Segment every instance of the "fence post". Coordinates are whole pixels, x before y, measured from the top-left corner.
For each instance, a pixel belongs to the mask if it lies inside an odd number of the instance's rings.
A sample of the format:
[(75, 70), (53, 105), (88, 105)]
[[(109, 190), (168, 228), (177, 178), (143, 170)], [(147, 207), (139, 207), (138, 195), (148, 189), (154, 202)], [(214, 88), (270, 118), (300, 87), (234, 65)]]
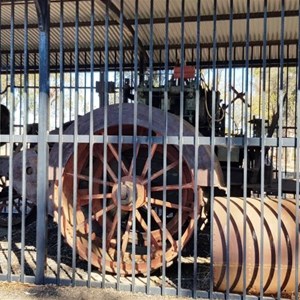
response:
[(37, 218), (36, 241), (37, 256), (36, 261), (36, 276), (35, 280), (36, 284), (43, 284), (46, 266), (47, 246), (47, 218), (48, 214), (47, 210), (48, 194), (48, 153), (49, 151), (47, 142), (48, 128), (48, 112), (49, 90), (49, 34), (50, 12), (50, 1), (40, 0), (35, 0), (38, 15), (39, 25), (39, 88), (39, 121), (38, 144), (38, 166), (37, 189)]

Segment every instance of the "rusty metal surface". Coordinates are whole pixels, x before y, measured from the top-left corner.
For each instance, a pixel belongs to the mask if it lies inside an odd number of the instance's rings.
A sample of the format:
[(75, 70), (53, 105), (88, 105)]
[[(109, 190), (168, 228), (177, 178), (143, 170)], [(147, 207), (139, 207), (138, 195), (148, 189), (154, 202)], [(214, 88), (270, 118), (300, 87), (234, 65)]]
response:
[[(247, 198), (247, 219), (246, 224), (247, 246), (247, 253), (243, 253), (243, 226), (245, 218), (244, 214), (242, 198), (231, 198), (230, 203), (230, 229), (229, 264), (229, 287), (231, 292), (240, 293), (243, 291), (243, 268), (247, 269), (246, 288), (248, 294), (258, 294), (260, 291), (260, 273), (261, 269), (260, 260), (263, 255), (264, 262), (263, 269), (264, 274), (263, 283), (264, 295), (277, 294), (278, 271), (280, 267), (281, 271), (281, 292), (290, 294), (295, 291), (295, 259), (297, 255), (300, 259), (300, 253), (295, 253), (295, 246), (297, 240), (295, 218), (296, 220), (296, 203), (292, 200), (284, 200), (282, 204), (281, 234), (281, 257), (279, 258), (278, 238), (279, 238), (277, 229), (279, 208), (277, 199), (273, 198), (266, 198), (264, 205), (264, 231), (260, 233), (260, 225), (262, 212), (260, 199)], [(214, 285), (216, 290), (222, 291), (226, 291), (226, 223), (228, 210), (226, 198), (215, 197), (214, 225), (214, 233), (213, 237), (214, 249), (213, 257), (214, 265)], [(243, 256), (246, 255), (247, 266), (243, 266)], [(263, 240), (263, 253), (261, 247), (261, 240)]]
[[(199, 146), (199, 161), (198, 166), (194, 166), (194, 153), (195, 149), (194, 145), (183, 145), (183, 153), (184, 153), (189, 166), (192, 172), (198, 171), (198, 185), (204, 187), (209, 186), (212, 184), (210, 170), (211, 164), (211, 155), (210, 146), (202, 145)], [(164, 119), (164, 112), (160, 109), (152, 107), (153, 121), (151, 125), (153, 131), (164, 135), (165, 128)], [(145, 128), (149, 128), (149, 107), (138, 103), (137, 125)], [(179, 117), (172, 114), (168, 114), (168, 125), (167, 130), (169, 138), (170, 136), (180, 137), (179, 129)], [(107, 123), (108, 127), (117, 126), (119, 122), (118, 116), (119, 112), (119, 105), (110, 105), (108, 108), (108, 118)], [(133, 104), (122, 104), (122, 112), (123, 124), (133, 124), (134, 120), (134, 115)], [(214, 186), (224, 187), (223, 173), (218, 160), (215, 156), (214, 175)], [(49, 179), (53, 178), (53, 173), (58, 165), (58, 145), (56, 144), (51, 151), (49, 163), (50, 169)], [(95, 110), (94, 111), (94, 131), (102, 130), (104, 127), (104, 110), (100, 108)], [(81, 135), (89, 135), (89, 125), (90, 115), (89, 113), (79, 119), (78, 134)], [(187, 122), (184, 122), (183, 129), (183, 136), (190, 137), (194, 137), (195, 132), (195, 128)], [(68, 144), (64, 149), (63, 166), (65, 164), (73, 153), (73, 144)], [(73, 124), (63, 133), (68, 134), (73, 134)]]
[[(94, 149), (94, 169), (93, 178), (89, 179), (88, 175), (89, 148), (88, 144), (80, 144), (78, 148), (78, 171), (74, 172), (73, 144), (64, 144), (63, 171), (62, 212), (62, 233), (69, 245), (74, 246), (73, 227), (77, 223), (77, 234), (76, 243), (78, 254), (87, 260), (88, 234), (92, 236), (92, 254), (91, 261), (93, 265), (101, 269), (104, 267), (101, 263), (104, 252), (102, 248), (102, 230), (107, 231), (105, 270), (116, 274), (118, 255), (116, 245), (121, 242), (121, 274), (128, 275), (132, 273), (132, 255), (131, 251), (133, 235), (136, 235), (137, 249), (135, 255), (136, 266), (134, 272), (145, 275), (148, 269), (146, 256), (147, 244), (151, 249), (151, 271), (157, 269), (163, 265), (163, 254), (168, 264), (178, 255), (179, 242), (183, 248), (194, 231), (194, 204), (193, 193), (194, 151), (194, 146), (184, 145), (182, 173), (182, 211), (179, 210), (179, 200), (178, 191), (180, 187), (178, 182), (172, 182), (179, 173), (178, 169), (179, 153), (176, 145), (169, 145), (167, 153), (168, 167), (173, 173), (165, 188), (174, 193), (167, 196), (166, 207), (168, 217), (166, 221), (166, 251), (162, 251), (163, 232), (161, 211), (163, 206), (162, 192), (164, 188), (161, 181), (158, 185), (157, 180), (163, 173), (163, 152), (162, 145), (152, 144), (151, 152), (153, 152), (152, 163), (153, 172), (150, 185), (151, 191), (151, 199), (148, 198), (148, 182), (147, 171), (149, 162), (147, 158), (147, 145), (139, 144), (136, 157), (132, 156), (133, 144), (122, 144), (122, 174), (121, 182), (127, 187), (126, 191), (121, 188), (122, 212), (121, 217), (116, 214), (118, 203), (117, 197), (118, 183), (116, 172), (113, 168), (118, 162), (117, 145), (108, 143), (109, 152), (106, 164), (108, 173), (110, 177), (106, 182), (102, 182), (103, 170), (103, 144), (95, 144)], [(209, 171), (210, 159), (209, 150), (205, 147), (200, 147), (199, 152), (200, 162), (196, 169), (202, 178), (198, 184), (209, 181)], [(122, 136), (132, 136), (134, 120), (133, 105), (129, 104), (123, 104)], [(149, 106), (139, 105), (137, 117), (138, 136), (146, 135), (149, 127), (148, 118)], [(118, 135), (118, 124), (119, 106), (108, 106), (108, 135)], [(164, 111), (157, 109), (153, 109), (153, 116), (152, 131), (154, 136), (164, 135)], [(94, 184), (92, 199), (93, 228), (89, 229), (86, 213), (89, 196), (86, 184), (88, 180), (93, 180)], [(94, 110), (94, 131), (96, 135), (102, 135), (104, 127), (103, 120), (103, 110)], [(179, 119), (171, 114), (168, 121), (168, 136), (179, 136)], [(58, 220), (59, 191), (58, 182), (54, 181), (52, 203), (54, 207), (54, 220)], [(76, 212), (76, 223), (73, 218), (73, 186), (74, 174), (78, 174), (78, 190)], [(89, 134), (89, 114), (80, 119), (78, 130), (79, 134)], [(58, 157), (56, 144), (50, 154), (50, 168), (56, 170)], [(134, 214), (130, 195), (133, 184), (136, 184), (137, 198), (135, 205)], [(194, 136), (194, 127), (184, 123), (184, 136)], [(151, 208), (151, 224), (147, 224), (145, 213), (150, 203), (155, 209)], [(117, 240), (116, 226), (119, 221), (122, 225), (121, 241)], [(178, 237), (179, 214), (182, 219), (182, 235)], [(139, 229), (134, 232), (131, 228), (134, 215)], [(137, 173), (132, 174), (132, 161), (136, 159)], [(100, 200), (107, 197), (107, 205), (105, 209)], [(106, 213), (106, 224), (102, 229), (104, 209)], [(102, 194), (103, 187), (106, 183), (108, 189), (106, 195)], [(151, 241), (147, 241), (147, 233), (149, 227), (151, 234)], [(201, 197), (198, 198), (199, 216), (201, 211)], [(73, 125), (64, 133), (72, 133)]]

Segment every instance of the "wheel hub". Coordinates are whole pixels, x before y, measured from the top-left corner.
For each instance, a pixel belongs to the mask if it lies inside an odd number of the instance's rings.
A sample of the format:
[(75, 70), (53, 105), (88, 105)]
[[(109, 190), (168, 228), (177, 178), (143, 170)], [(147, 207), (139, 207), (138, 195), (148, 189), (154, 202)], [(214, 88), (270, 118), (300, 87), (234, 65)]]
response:
[(113, 187), (112, 192), (112, 198), (116, 206), (118, 205), (118, 196), (120, 191), (121, 209), (124, 211), (132, 211), (134, 206), (133, 204), (135, 201), (135, 208), (138, 208), (142, 206), (146, 203), (146, 192), (144, 186), (143, 186), (138, 178), (137, 177), (135, 181), (135, 185), (133, 181), (134, 181), (132, 177), (123, 177), (120, 184), (116, 183)]

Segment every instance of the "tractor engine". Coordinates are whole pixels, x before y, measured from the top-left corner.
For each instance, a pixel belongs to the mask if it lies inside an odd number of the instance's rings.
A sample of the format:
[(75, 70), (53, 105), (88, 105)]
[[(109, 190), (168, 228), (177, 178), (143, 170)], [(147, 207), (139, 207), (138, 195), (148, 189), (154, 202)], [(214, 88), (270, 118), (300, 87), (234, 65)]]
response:
[[(221, 106), (220, 92), (218, 91), (214, 92), (207, 86), (202, 78), (199, 86), (198, 87), (195, 78), (195, 67), (186, 66), (184, 70), (183, 109), (183, 118), (193, 126), (195, 126), (198, 121), (200, 133), (204, 136), (210, 136), (212, 124), (213, 114), (215, 114), (215, 136), (225, 136), (225, 105)], [(181, 89), (180, 68), (175, 67), (173, 76), (168, 83), (168, 101), (167, 105), (168, 112), (180, 116)], [(164, 93), (165, 87), (152, 87), (152, 105), (157, 108), (164, 109)], [(149, 85), (147, 81), (145, 81), (138, 87), (138, 102), (149, 105)], [(196, 91), (199, 90), (199, 119), (196, 121)], [(215, 105), (214, 113), (213, 111), (213, 101)]]

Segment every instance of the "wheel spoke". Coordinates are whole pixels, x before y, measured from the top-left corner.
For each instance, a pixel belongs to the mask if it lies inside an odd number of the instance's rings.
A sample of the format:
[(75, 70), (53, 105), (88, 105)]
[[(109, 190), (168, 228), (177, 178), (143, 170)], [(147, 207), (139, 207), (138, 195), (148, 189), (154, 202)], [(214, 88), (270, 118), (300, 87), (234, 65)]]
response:
[[(104, 213), (104, 209), (101, 209), (101, 210), (94, 214), (94, 220), (95, 218), (98, 222), (99, 220), (103, 215)], [(106, 207), (105, 211), (108, 212), (114, 208), (115, 208), (115, 204), (114, 203), (110, 204), (110, 205)]]
[[(119, 162), (120, 160), (118, 153), (112, 144), (108, 144), (108, 146), (109, 148), (116, 160), (117, 161)], [(125, 175), (127, 175), (129, 173), (128, 170), (125, 165), (123, 161), (121, 161), (121, 167)]]
[(136, 218), (141, 225), (145, 232), (147, 232), (148, 228), (148, 225), (147, 224), (142, 217), (137, 208), (136, 211)]
[(134, 158), (133, 156), (131, 162), (130, 167), (128, 172), (128, 176), (132, 176), (134, 161), (135, 160), (137, 159), (139, 153), (140, 147), (142, 145), (138, 144), (136, 146), (136, 155)]
[[(99, 223), (99, 219), (103, 216), (104, 213), (104, 209), (99, 210), (98, 212), (93, 215), (92, 216), (92, 220), (97, 220)], [(88, 220), (85, 220), (79, 224), (77, 224), (77, 231), (80, 227), (85, 226), (85, 229), (88, 224)], [(115, 206), (116, 205), (112, 204), (108, 206), (105, 211), (107, 212), (113, 209)]]
[(114, 182), (117, 182), (117, 177), (115, 173), (110, 166), (109, 167), (108, 161), (104, 162), (104, 159), (101, 153), (99, 152), (101, 151), (97, 151), (97, 154), (99, 158), (103, 165), (105, 164), (106, 166), (107, 171), (112, 178)]
[(147, 173), (153, 157), (158, 146), (158, 144), (153, 144), (151, 147), (150, 155), (147, 159), (144, 166), (141, 176), (142, 178), (146, 178), (145, 177)]
[[(88, 204), (90, 198), (88, 193), (80, 195), (80, 192), (78, 195), (78, 200), (79, 206), (84, 206)], [(109, 199), (113, 198), (111, 193), (107, 193), (105, 198), (104, 195), (105, 194), (92, 194), (91, 196), (92, 200), (103, 200), (104, 198)]]
[(118, 223), (118, 214), (116, 213), (113, 220), (112, 225), (111, 223), (111, 228), (107, 235), (106, 242), (107, 247), (110, 247), (111, 241), (114, 235), (116, 228), (116, 227)]
[[(139, 149), (140, 151), (141, 144), (136, 144), (136, 153), (135, 158), (133, 155), (131, 162), (128, 174), (128, 176), (132, 176), (133, 168), (134, 160), (135, 162), (139, 154)], [(143, 136), (144, 132), (145, 132), (145, 128), (140, 128), (138, 134), (138, 136)]]
[[(146, 233), (147, 233), (148, 229), (148, 225), (147, 224), (138, 210), (136, 210), (136, 218)], [(156, 249), (160, 249), (162, 247), (160, 247), (152, 233), (151, 231), (151, 241), (155, 246)]]
[[(160, 170), (156, 172), (152, 175), (150, 180), (152, 181), (157, 178), (161, 176), (162, 174), (163, 176), (164, 171), (167, 172), (172, 169), (176, 167), (179, 163), (178, 161), (174, 161), (174, 162), (168, 165), (165, 170), (163, 169)], [(147, 184), (148, 180), (149, 179), (145, 179), (142, 183), (143, 185)]]
[[(157, 224), (161, 230), (162, 232), (163, 230), (162, 225), (162, 221), (155, 211), (156, 210), (151, 209), (151, 214)], [(166, 232), (167, 239), (168, 239), (173, 247), (176, 248), (176, 242), (173, 238), (172, 235), (167, 228), (165, 228)]]
[(174, 185), (160, 186), (156, 186), (151, 188), (152, 193), (153, 192), (156, 192), (165, 190), (169, 191), (172, 190), (176, 190), (183, 189), (181, 190), (188, 189), (193, 189), (193, 184), (191, 183), (185, 183), (187, 184), (183, 184), (180, 188), (180, 185)]
[[(78, 198), (81, 200), (88, 200), (90, 197), (88, 189), (81, 189), (79, 190), (78, 191)], [(110, 193), (106, 193), (108, 194), (91, 194), (91, 198), (94, 199), (102, 199), (107, 198), (105, 199), (110, 199), (112, 198), (112, 194)]]
[[(114, 183), (107, 181), (103, 182), (105, 181), (99, 179), (93, 178), (92, 177), (92, 181), (97, 184), (101, 185), (105, 185), (113, 187), (114, 185)], [(77, 173), (77, 178), (82, 180), (89, 181), (90, 181), (90, 180), (89, 176), (78, 174)], [(72, 173), (65, 173), (65, 174), (70, 176), (74, 176), (74, 174)]]
[(122, 243), (121, 248), (123, 256), (126, 251), (129, 240), (130, 232), (130, 230), (132, 226), (132, 212), (131, 212), (128, 218), (126, 229), (126, 230), (123, 235), (122, 239)]
[[(172, 203), (168, 201), (165, 202), (159, 199), (157, 199), (151, 198), (150, 203), (157, 206), (164, 206), (168, 208), (175, 209), (179, 210), (179, 205), (177, 204)], [(184, 206), (182, 206), (182, 211), (183, 211), (191, 213), (194, 211), (193, 208), (188, 207)]]

